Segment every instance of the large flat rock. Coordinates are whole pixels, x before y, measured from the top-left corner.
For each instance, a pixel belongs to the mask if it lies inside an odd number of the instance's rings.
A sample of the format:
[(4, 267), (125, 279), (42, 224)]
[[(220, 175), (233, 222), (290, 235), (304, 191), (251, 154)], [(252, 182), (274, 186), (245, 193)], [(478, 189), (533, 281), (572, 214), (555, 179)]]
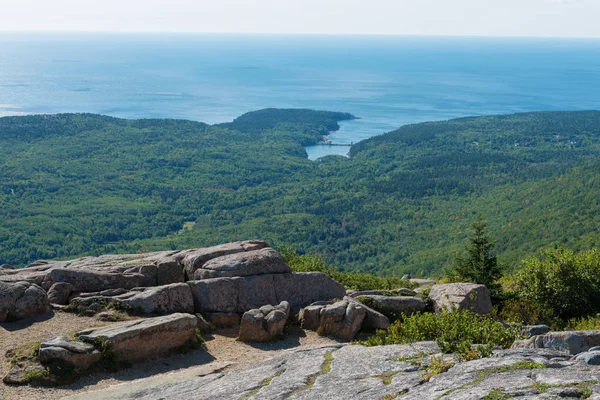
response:
[[(397, 345), (370, 347), (355, 345), (326, 346), (285, 352), (273, 358), (247, 368), (226, 373), (191, 374), (183, 372), (119, 385), (102, 390), (71, 397), (68, 400), (149, 400), (187, 398), (208, 399), (324, 400), (369, 399), (463, 399), (506, 398), (499, 395), (528, 399), (558, 399), (566, 397), (583, 397), (582, 386), (593, 392), (592, 398), (599, 397), (600, 368), (574, 362), (564, 362), (557, 367), (557, 353), (544, 350), (504, 350), (496, 352), (493, 357), (460, 363), (426, 381), (420, 366), (428, 367), (431, 355), (440, 352), (435, 342), (421, 342), (410, 345)], [(452, 356), (445, 356), (446, 361), (453, 361)]]
[(106, 327), (94, 328), (76, 333), (76, 337), (82, 341), (96, 344), (100, 341), (107, 341), (111, 346), (112, 350), (118, 359), (126, 361), (138, 361), (157, 356), (190, 343), (194, 342), (197, 322), (196, 316), (183, 313), (177, 313), (165, 316), (129, 321), (112, 325)]

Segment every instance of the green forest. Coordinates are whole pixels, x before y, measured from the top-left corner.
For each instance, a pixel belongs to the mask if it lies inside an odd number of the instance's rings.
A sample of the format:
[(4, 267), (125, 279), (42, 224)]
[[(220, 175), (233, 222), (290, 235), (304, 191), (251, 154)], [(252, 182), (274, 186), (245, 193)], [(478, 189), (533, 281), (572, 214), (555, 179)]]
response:
[(207, 246), (239, 239), (265, 239), (278, 248), (291, 245), (301, 253), (321, 254), (326, 262), (344, 271), (422, 276), (439, 275), (466, 246), (477, 213), (488, 221), (488, 231), (495, 241), (499, 264), (511, 271), (522, 258), (535, 254), (540, 248), (560, 245), (573, 250), (584, 250), (600, 246), (600, 112), (545, 112), (470, 118), (410, 125), (353, 145), (350, 158), (331, 156), (310, 162), (302, 146), (319, 142), (328, 132), (339, 128), (338, 122), (354, 118), (351, 114), (319, 111), (267, 109), (246, 114), (227, 124), (209, 125), (190, 121), (161, 119), (127, 120), (91, 114), (64, 114), (0, 118), (0, 262), (22, 267), (33, 260)]

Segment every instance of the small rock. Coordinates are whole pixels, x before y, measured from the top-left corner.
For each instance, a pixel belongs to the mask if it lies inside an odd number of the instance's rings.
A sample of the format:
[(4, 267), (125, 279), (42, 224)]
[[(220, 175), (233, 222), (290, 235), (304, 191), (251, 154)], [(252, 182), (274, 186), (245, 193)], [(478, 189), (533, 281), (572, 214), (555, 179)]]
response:
[(102, 355), (99, 351), (95, 349), (93, 345), (73, 340), (67, 337), (58, 337), (42, 342), (40, 346), (39, 357), (41, 363), (46, 365), (59, 366), (65, 365), (85, 370), (89, 368), (94, 363), (102, 359)]
[(290, 306), (288, 302), (284, 301), (277, 306), (266, 305), (258, 309), (250, 310), (243, 315), (241, 321), (239, 335), (239, 340), (250, 342), (263, 342), (275, 340), (281, 336), (290, 313)]
[(48, 291), (48, 298), (51, 304), (65, 305), (68, 304), (68, 300), (73, 290), (73, 286), (71, 284), (64, 282), (57, 282), (52, 285)]
[(546, 334), (550, 331), (550, 328), (546, 325), (531, 325), (527, 326), (523, 326), (523, 334), (529, 337)]
[[(39, 365), (32, 366), (22, 367), (16, 365), (6, 374), (2, 381), (6, 384), (10, 384), (21, 385), (44, 380), (44, 376), (49, 378), (48, 370), (44, 367)], [(33, 379), (32, 377), (37, 377)]]
[(357, 297), (357, 300), (379, 312), (389, 318), (394, 320), (400, 318), (403, 314), (408, 316), (414, 313), (423, 311), (427, 305), (419, 297), (399, 296), (391, 296), (369, 295)]
[(575, 358), (576, 360), (584, 363), (590, 365), (600, 365), (600, 351), (588, 351), (590, 352), (586, 352), (578, 354)]
[(453, 311), (471, 310), (476, 313), (483, 314), (492, 312), (492, 306), (489, 291), (485, 285), (469, 283), (451, 283), (443, 284), (433, 285), (430, 292), (429, 297), (433, 301), (435, 312), (440, 313), (445, 310), (452, 312)]
[(320, 311), (320, 322), (318, 330), (321, 334), (334, 336), (344, 341), (352, 341), (361, 327), (366, 315), (366, 309), (359, 304), (346, 300), (344, 300), (324, 307)]

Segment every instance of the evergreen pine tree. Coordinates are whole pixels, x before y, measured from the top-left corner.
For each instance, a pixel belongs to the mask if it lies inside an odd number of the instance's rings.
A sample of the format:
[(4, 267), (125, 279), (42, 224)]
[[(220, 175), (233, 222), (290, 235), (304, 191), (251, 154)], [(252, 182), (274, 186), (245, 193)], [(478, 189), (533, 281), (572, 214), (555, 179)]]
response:
[(493, 251), (495, 245), (486, 232), (487, 224), (480, 214), (472, 225), (474, 232), (470, 239), (470, 243), (465, 250), (466, 254), (457, 258), (454, 267), (456, 273), (460, 279), (472, 282), (486, 285), (493, 297), (499, 295), (500, 287), (496, 282), (502, 275), (501, 267), (498, 265), (496, 256)]

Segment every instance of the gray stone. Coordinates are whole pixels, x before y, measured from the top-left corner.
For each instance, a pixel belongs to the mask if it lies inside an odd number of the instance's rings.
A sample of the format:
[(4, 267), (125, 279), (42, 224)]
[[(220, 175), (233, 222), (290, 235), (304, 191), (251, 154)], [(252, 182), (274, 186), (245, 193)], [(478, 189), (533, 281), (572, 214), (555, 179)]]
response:
[(54, 283), (61, 282), (65, 282), (71, 284), (74, 292), (95, 292), (101, 290), (122, 288), (123, 289), (131, 289), (135, 287), (155, 286), (156, 283), (149, 280), (147, 275), (141, 273), (107, 272), (91, 270), (87, 270), (65, 269), (57, 268), (51, 270), (45, 277), (43, 283), (43, 288), (50, 288)]
[(534, 336), (528, 339), (517, 341), (513, 344), (512, 348), (541, 349), (551, 349), (564, 352), (573, 355), (588, 351), (592, 348), (600, 345), (600, 331), (574, 331), (552, 332), (542, 335)]
[(370, 295), (387, 296), (415, 296), (418, 294), (414, 290), (406, 288), (398, 288), (400, 289), (388, 290), (378, 290), (356, 291), (348, 294), (349, 297), (356, 298), (362, 296)]
[(419, 297), (399, 296), (390, 296), (366, 295), (355, 298), (360, 302), (370, 307), (391, 319), (397, 319), (404, 315), (410, 316), (414, 313), (423, 311), (426, 306), (424, 302)]
[(433, 286), (435, 283), (435, 281), (430, 279), (420, 279), (414, 278), (409, 280), (410, 283), (418, 285), (420, 287), (426, 287)]
[(86, 370), (95, 363), (102, 359), (102, 353), (96, 349), (93, 345), (73, 340), (67, 337), (57, 337), (41, 343), (39, 353), (39, 360), (43, 365), (60, 366), (68, 366), (77, 368), (81, 370)]
[(538, 335), (542, 335), (549, 332), (550, 328), (546, 325), (531, 325), (527, 326), (523, 326), (523, 333), (528, 337), (536, 336)]
[(81, 341), (93, 343), (100, 339), (105, 340), (111, 345), (112, 350), (118, 359), (126, 361), (139, 361), (163, 354), (169, 351), (196, 341), (195, 331), (197, 323), (196, 315), (177, 313), (171, 315), (123, 322), (104, 327), (94, 328), (79, 332), (75, 335)]
[(185, 276), (183, 268), (183, 265), (179, 264), (174, 257), (170, 257), (170, 258), (157, 261), (157, 285), (159, 286), (171, 284), (176, 283), (181, 283), (185, 282)]
[(270, 274), (228, 278), (214, 278), (187, 282), (191, 289), (194, 300), (195, 311), (203, 314), (207, 312), (235, 312), (242, 313), (252, 309), (258, 308), (265, 304), (278, 304), (283, 301), (288, 301), (293, 312), (297, 312), (303, 307), (317, 301), (345, 297), (345, 288), (326, 275), (321, 273), (288, 273), (283, 274)]
[(349, 341), (353, 340), (361, 326), (366, 315), (366, 311), (360, 304), (346, 300), (345, 300), (323, 307), (320, 311), (320, 316), (319, 331), (321, 334), (334, 336), (344, 341)]
[(194, 303), (192, 293), (189, 285), (182, 283), (174, 283), (168, 285), (146, 288), (142, 291), (137, 292), (132, 296), (121, 300), (118, 296), (114, 298), (115, 302), (123, 305), (137, 312), (148, 314), (167, 314), (180, 312), (187, 313), (194, 313)]
[(583, 362), (589, 365), (600, 365), (600, 351), (589, 351), (587, 352), (581, 353), (576, 356), (576, 360), (582, 362)]
[(301, 328), (315, 331), (318, 329), (320, 322), (320, 314), (321, 310), (326, 306), (324, 305), (313, 305), (305, 307), (301, 310), (298, 317), (300, 324)]
[[(178, 398), (219, 399), (235, 399), (346, 400), (396, 398), (415, 400), (430, 399), (473, 399), (490, 398), (499, 392), (522, 399), (558, 399), (562, 396), (583, 396), (581, 388), (572, 386), (585, 382), (595, 393), (599, 380), (598, 367), (577, 363), (558, 368), (530, 369), (530, 365), (535, 362), (545, 366), (550, 365), (545, 357), (550, 355), (547, 350), (535, 349), (530, 351), (500, 350), (494, 353), (499, 356), (459, 363), (450, 355), (444, 356), (445, 362), (455, 362), (454, 366), (426, 381), (422, 378), (424, 371), (418, 365), (428, 368), (432, 356), (440, 352), (435, 342), (421, 342), (408, 345), (398, 345), (365, 347), (357, 345), (327, 346), (289, 351), (259, 363), (252, 363), (246, 368), (223, 372), (213, 369), (212, 373), (182, 372), (121, 384), (94, 392), (89, 390), (68, 400), (152, 400)], [(546, 385), (545, 394), (539, 391)]]
[(430, 292), (429, 297), (433, 302), (435, 311), (439, 313), (446, 310), (451, 312), (455, 310), (457, 311), (468, 310), (481, 314), (491, 313), (492, 309), (492, 305), (488, 289), (484, 285), (468, 283), (450, 283), (446, 284), (433, 285)]
[(388, 317), (366, 305), (359, 303), (356, 299), (345, 297), (344, 300), (354, 301), (360, 304), (366, 310), (366, 315), (361, 328), (374, 330), (381, 329), (387, 329), (390, 324)]
[(69, 297), (73, 291), (73, 287), (71, 284), (64, 282), (59, 282), (52, 285), (47, 292), (49, 301), (52, 304), (64, 305), (68, 304)]
[(9, 270), (15, 269), (15, 267), (9, 264), (2, 264), (1, 266), (0, 264), (0, 269)]
[(22, 385), (30, 383), (34, 383), (28, 378), (33, 375), (38, 376), (43, 376), (49, 373), (46, 368), (40, 365), (32, 365), (24, 367), (18, 365), (14, 365), (11, 369), (3, 379), (4, 384), (18, 385)]
[(242, 316), (239, 333), (239, 340), (247, 342), (263, 342), (275, 340), (282, 336), (284, 328), (290, 313), (290, 307), (289, 303), (285, 301), (276, 306), (267, 305), (260, 308), (247, 311)]
[(268, 247), (267, 242), (256, 240), (248, 240), (250, 241), (235, 242), (206, 248), (190, 250), (180, 259), (184, 269), (185, 276), (190, 280), (194, 278), (195, 271), (203, 267), (205, 263), (215, 258), (227, 255), (262, 249)]
[(13, 320), (22, 319), (31, 316), (49, 313), (51, 310), (46, 292), (40, 286), (27, 282), (16, 282), (14, 283), (0, 282), (0, 323), (9, 320)]
[(291, 270), (281, 255), (271, 248), (262, 248), (264, 249), (250, 251), (218, 257), (208, 261), (200, 268), (195, 271), (194, 276), (194, 280), (222, 277), (232, 277), (284, 273), (291, 273)]

